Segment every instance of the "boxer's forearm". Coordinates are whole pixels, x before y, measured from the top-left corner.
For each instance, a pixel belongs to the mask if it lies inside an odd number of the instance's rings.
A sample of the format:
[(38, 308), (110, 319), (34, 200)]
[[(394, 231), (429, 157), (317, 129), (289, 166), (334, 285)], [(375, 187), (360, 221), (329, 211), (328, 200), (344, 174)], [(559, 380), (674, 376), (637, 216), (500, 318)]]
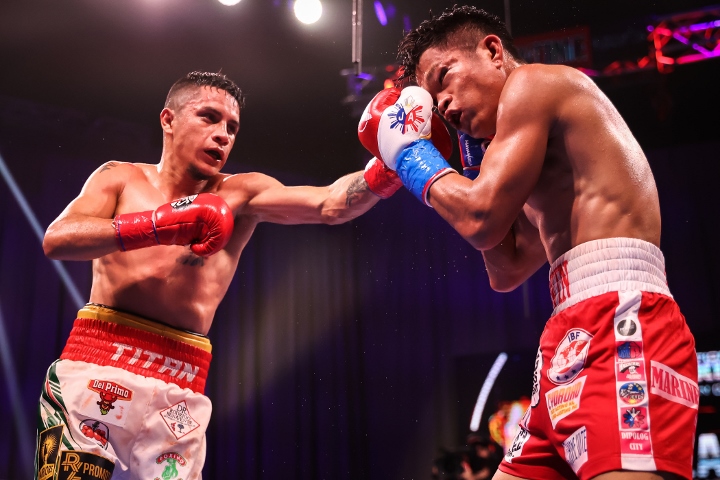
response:
[(380, 198), (370, 190), (364, 176), (364, 172), (356, 172), (342, 177), (328, 187), (328, 197), (323, 206), (323, 217), (333, 219), (330, 223), (342, 223), (353, 219), (366, 212), (378, 202)]
[(482, 251), (491, 286), (494, 290), (503, 292), (512, 291), (524, 282), (546, 262), (546, 255), (537, 230), (530, 223), (522, 213), (504, 239), (494, 247)]
[(91, 260), (117, 251), (118, 248), (112, 219), (99, 218), (76, 214), (67, 214), (56, 219), (47, 229), (43, 242), (43, 248), (46, 255), (50, 258), (58, 260)]

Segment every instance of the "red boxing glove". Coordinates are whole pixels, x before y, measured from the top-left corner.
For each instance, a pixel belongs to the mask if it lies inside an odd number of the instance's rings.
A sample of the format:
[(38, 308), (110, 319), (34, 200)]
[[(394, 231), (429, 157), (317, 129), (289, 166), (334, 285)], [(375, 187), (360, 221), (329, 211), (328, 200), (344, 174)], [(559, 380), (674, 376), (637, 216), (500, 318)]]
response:
[(386, 199), (393, 195), (403, 185), (396, 172), (390, 169), (378, 158), (374, 157), (368, 163), (365, 169), (364, 178), (370, 191), (382, 199)]
[[(382, 158), (378, 141), (378, 131), (381, 117), (388, 109), (396, 104), (400, 97), (402, 90), (395, 88), (389, 88), (381, 91), (373, 98), (366, 108), (360, 120), (358, 127), (358, 136), (363, 146), (376, 157), (386, 162), (395, 160)], [(430, 128), (430, 140), (446, 160), (450, 158), (453, 148), (453, 141), (442, 119), (437, 113), (433, 112)]]
[(215, 194), (203, 193), (179, 199), (149, 211), (116, 215), (114, 221), (116, 237), (120, 250), (125, 251), (158, 245), (191, 245), (191, 249), (197, 256), (209, 256), (220, 251), (228, 242), (233, 231), (234, 223), (232, 212), (224, 200)]

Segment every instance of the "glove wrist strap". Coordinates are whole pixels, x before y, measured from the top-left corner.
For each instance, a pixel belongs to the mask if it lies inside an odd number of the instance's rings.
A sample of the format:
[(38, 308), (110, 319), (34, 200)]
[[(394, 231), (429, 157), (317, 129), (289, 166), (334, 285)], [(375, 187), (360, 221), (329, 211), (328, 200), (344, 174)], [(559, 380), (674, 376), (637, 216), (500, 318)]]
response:
[(118, 246), (121, 251), (126, 251), (158, 245), (160, 243), (156, 232), (153, 220), (153, 210), (143, 212), (123, 214), (117, 215), (114, 220), (114, 224), (116, 232), (115, 236)]
[(405, 187), (412, 192), (415, 197), (428, 206), (428, 193), (431, 185), (441, 177), (449, 173), (457, 173), (443, 157), (430, 140), (420, 139), (413, 142), (401, 152), (397, 160), (397, 172)]

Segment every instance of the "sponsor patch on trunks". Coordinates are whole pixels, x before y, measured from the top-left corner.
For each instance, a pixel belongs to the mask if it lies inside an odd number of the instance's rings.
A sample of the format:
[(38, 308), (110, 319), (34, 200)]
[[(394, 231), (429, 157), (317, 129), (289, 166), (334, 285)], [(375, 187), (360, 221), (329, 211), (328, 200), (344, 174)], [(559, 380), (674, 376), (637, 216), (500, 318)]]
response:
[(618, 335), (625, 337), (633, 336), (637, 330), (637, 324), (634, 320), (630, 319), (623, 319), (618, 322), (616, 328)]
[(40, 433), (37, 446), (36, 458), (37, 480), (47, 480), (55, 478), (57, 460), (59, 452), (60, 445), (62, 441), (63, 425), (58, 425), (44, 430)]
[(617, 358), (621, 360), (625, 360), (638, 359), (643, 357), (642, 342), (630, 341), (624, 342), (618, 342), (616, 345)]
[(99, 446), (104, 449), (107, 449), (110, 434), (108, 426), (99, 421), (92, 419), (86, 419), (80, 423), (79, 427), (83, 435), (93, 441)]
[(565, 458), (567, 462), (576, 474), (581, 467), (588, 461), (587, 434), (586, 427), (582, 426), (565, 440), (562, 442), (565, 452)]
[(642, 383), (636, 382), (629, 382), (621, 385), (618, 390), (618, 395), (625, 404), (633, 405), (642, 403), (645, 399), (646, 395), (646, 388)]
[(185, 401), (184, 400), (159, 412), (168, 427), (176, 438), (179, 439), (185, 436), (196, 429), (200, 426), (192, 417)]
[(111, 381), (94, 379), (88, 381), (87, 387), (93, 394), (84, 395), (80, 404), (79, 413), (85, 416), (97, 419), (102, 419), (103, 423), (119, 426), (124, 426), (133, 397), (133, 391), (122, 385)]
[(585, 381), (587, 377), (584, 376), (579, 378), (575, 381), (569, 384), (557, 387), (545, 393), (545, 398), (549, 416), (552, 421), (553, 430), (558, 422), (580, 408), (580, 400)]
[(680, 374), (671, 368), (659, 362), (651, 360), (651, 377), (650, 392), (654, 394), (694, 409), (698, 409), (699, 395), (699, 391), (698, 384), (691, 379)]
[(512, 444), (506, 453), (504, 458), (508, 463), (512, 463), (513, 459), (521, 456), (524, 445), (530, 437), (530, 433), (526, 430), (522, 428), (520, 428), (512, 443)]
[(110, 480), (114, 467), (114, 463), (108, 459), (92, 453), (83, 451), (62, 451), (58, 469), (57, 480)]
[(643, 406), (634, 406), (630, 407), (624, 407), (620, 409), (620, 412), (622, 420), (622, 425), (623, 429), (642, 430), (648, 430), (649, 428), (647, 407)]
[(644, 359), (632, 359), (630, 360), (618, 360), (616, 364), (616, 377), (618, 382), (639, 381), (645, 380), (645, 376)]
[(187, 466), (187, 461), (183, 456), (176, 452), (165, 452), (156, 457), (156, 464), (160, 465), (164, 465), (164, 468), (160, 475), (155, 477), (153, 480), (159, 480), (176, 479), (180, 474), (178, 468)]
[(625, 455), (627, 454), (636, 455), (652, 455), (652, 450), (650, 437), (650, 433), (646, 431), (620, 431), (621, 443), (621, 453)]
[(584, 368), (590, 345), (593, 336), (584, 330), (580, 329), (571, 329), (565, 335), (563, 339), (556, 348), (555, 353), (551, 360), (551, 365), (547, 372), (548, 379), (557, 385), (561, 385), (566, 384), (574, 380)]
[(539, 386), (540, 380), (542, 373), (542, 352), (540, 347), (538, 350), (536, 356), (533, 377), (533, 383), (531, 401), (530, 407), (535, 407), (538, 405), (540, 397), (539, 394)]

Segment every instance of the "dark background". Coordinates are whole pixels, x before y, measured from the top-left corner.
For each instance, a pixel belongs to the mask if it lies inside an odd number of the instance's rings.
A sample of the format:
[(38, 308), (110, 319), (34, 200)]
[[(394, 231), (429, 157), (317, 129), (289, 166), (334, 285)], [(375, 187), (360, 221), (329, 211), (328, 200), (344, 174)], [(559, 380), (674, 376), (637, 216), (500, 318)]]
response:
[[(261, 225), (241, 258), (238, 271), (210, 333), (215, 353), (207, 393), (214, 402), (204, 478), (393, 479), (427, 478), (436, 449), (463, 444), (462, 417), (471, 418), (457, 392), (479, 390), (485, 375), (457, 374), (461, 358), (493, 358), (501, 350), (533, 355), (550, 308), (546, 266), (514, 293), (500, 294), (490, 291), (480, 256), (436, 215), (403, 191), (357, 220), (337, 227)], [(232, 172), (255, 170), (271, 174), (287, 184), (326, 184), (345, 173), (362, 168), (369, 157), (356, 140), (357, 119), (343, 100), (349, 93), (341, 70), (351, 68), (351, 0), (324, 0), (324, 17), (310, 27), (297, 22), (287, 1), (245, 0), (230, 8), (212, 0), (4, 0), (0, 5), (0, 153), (44, 229), (77, 193), (90, 172), (109, 159), (155, 163), (162, 147), (158, 118), (169, 85), (190, 70), (221, 70), (239, 83), (249, 97), (237, 143), (225, 170)], [(648, 155), (660, 193), (668, 281), (703, 351), (720, 349), (717, 225), (720, 136), (718, 129), (720, 58), (678, 67), (665, 75), (653, 70), (595, 79), (617, 106)], [(26, 479), (34, 447), (35, 409), (45, 368), (59, 355), (77, 309), (42, 250), (14, 196), (3, 181), (0, 185), (0, 322), (3, 329), (0, 413), (6, 432), (0, 436), (0, 479)], [(616, 60), (636, 60), (648, 52), (645, 27), (658, 16), (709, 6), (710, 2), (684, 1), (511, 1), (511, 26), (516, 38), (589, 25), (593, 40), (593, 66), (599, 70)], [(364, 0), (363, 63), (368, 69), (393, 63), (406, 14), (414, 27), (432, 10), (438, 12), (454, 2), (395, 0), (397, 15), (385, 28), (378, 24), (369, 1)], [(84, 297), (90, 289), (90, 263), (65, 262)], [(503, 16), (503, 1), (474, 3)], [(523, 379), (501, 377), (501, 382), (529, 383), (530, 368)]]

